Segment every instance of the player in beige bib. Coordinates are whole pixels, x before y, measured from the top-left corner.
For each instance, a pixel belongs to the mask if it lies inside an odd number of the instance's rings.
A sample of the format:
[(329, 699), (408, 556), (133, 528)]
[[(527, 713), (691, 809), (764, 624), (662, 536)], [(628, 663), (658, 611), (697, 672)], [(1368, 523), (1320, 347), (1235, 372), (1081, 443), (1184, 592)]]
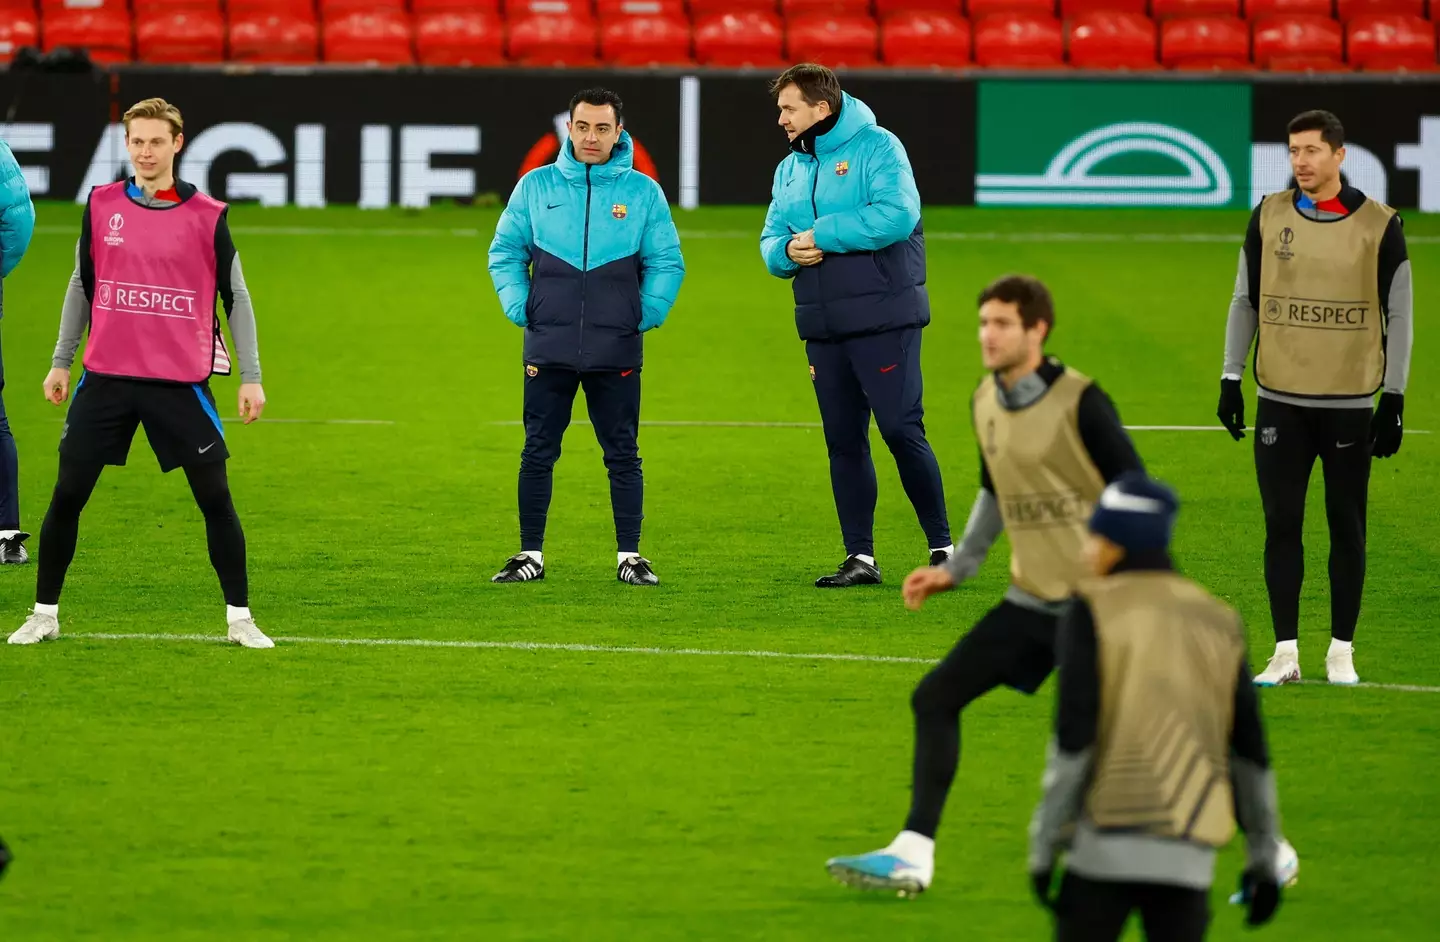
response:
[(918, 610), (931, 595), (950, 590), (976, 574), (1002, 530), (1010, 534), (1012, 584), (1001, 602), (988, 612), (920, 682), (911, 698), (915, 721), (915, 755), (911, 806), (903, 831), (884, 850), (829, 860), (830, 873), (850, 885), (914, 893), (929, 887), (934, 871), (934, 837), (958, 766), (960, 718), (967, 705), (1000, 685), (1033, 695), (1055, 664), (1054, 640), (1059, 612), (1084, 572), (1080, 554), (1087, 518), (1106, 481), (1142, 466), (1111, 402), (1091, 379), (1044, 355), (1044, 343), (1054, 319), (1053, 303), (1046, 287), (1031, 277), (1009, 276), (990, 285), (980, 297), (980, 338), (987, 374), (972, 399), (972, 419), (980, 448), (981, 485), (960, 544), (947, 564), (913, 571), (903, 587), (907, 606)]
[[(1029, 868), (1037, 895), (1057, 912), (1057, 939), (1108, 942), (1118, 939), (1131, 912), (1140, 910), (1148, 939), (1201, 940), (1209, 923), (1208, 892), (1213, 880), (1216, 852), (1235, 836), (1237, 814), (1245, 829), (1249, 856), (1245, 886), (1251, 924), (1268, 921), (1278, 903), (1282, 858), (1294, 856), (1279, 835), (1274, 781), (1245, 651), (1243, 627), (1236, 612), (1175, 570), (1168, 551), (1178, 501), (1171, 489), (1139, 473), (1125, 475), (1105, 489), (1089, 522), (1085, 556), (1090, 573), (1060, 621), (1055, 735), (1050, 747), (1043, 796), (1032, 823)], [(1051, 898), (1054, 868), (1064, 851), (1065, 873), (1057, 906)]]
[(1255, 681), (1266, 686), (1299, 681), (1298, 635), (1304, 567), (1302, 537), (1307, 491), (1316, 459), (1322, 463), (1330, 539), (1330, 644), (1325, 669), (1331, 683), (1356, 684), (1353, 641), (1361, 607), (1366, 565), (1366, 520), (1371, 459), (1394, 456), (1402, 444), (1404, 399), (1410, 361), (1413, 313), (1412, 281), (1402, 221), (1392, 208), (1367, 196), (1343, 180), (1344, 130), (1334, 114), (1306, 111), (1289, 124), (1289, 144), (1295, 187), (1266, 197), (1253, 213), (1244, 243), (1226, 331), (1226, 350), (1218, 416), (1237, 441), (1245, 436), (1242, 373), (1253, 341), (1258, 400), (1254, 456), (1266, 527), (1265, 575), (1276, 642), (1275, 656)]

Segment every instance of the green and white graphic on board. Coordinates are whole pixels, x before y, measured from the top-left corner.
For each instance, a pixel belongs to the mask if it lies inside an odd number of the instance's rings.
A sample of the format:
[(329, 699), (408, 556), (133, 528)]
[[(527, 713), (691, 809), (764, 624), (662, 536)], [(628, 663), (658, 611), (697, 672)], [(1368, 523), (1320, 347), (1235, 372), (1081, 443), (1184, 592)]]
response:
[(976, 201), (979, 205), (1207, 207), (1245, 207), (1249, 198), (1250, 130), (1250, 89), (1244, 85), (1211, 83), (1129, 82), (985, 81), (979, 87)]

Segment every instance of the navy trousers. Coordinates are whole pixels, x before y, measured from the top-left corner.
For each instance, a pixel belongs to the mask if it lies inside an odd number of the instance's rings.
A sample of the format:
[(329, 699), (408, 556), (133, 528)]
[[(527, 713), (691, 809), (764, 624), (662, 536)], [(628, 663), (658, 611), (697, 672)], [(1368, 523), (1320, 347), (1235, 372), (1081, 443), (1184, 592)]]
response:
[(949, 546), (951, 541), (940, 468), (925, 434), (923, 419), (920, 328), (909, 328), (837, 342), (807, 341), (807, 351), (829, 455), (832, 488), (847, 555), (874, 555), (873, 528), (877, 491), (875, 471), (870, 451), (869, 429), (871, 414), (894, 458), (905, 491), (914, 508), (931, 549)]
[(553, 491), (553, 468), (560, 455), (563, 436), (570, 423), (574, 398), (579, 389), (584, 389), (590, 420), (602, 449), (609, 478), (618, 552), (638, 554), (643, 514), (643, 477), (637, 442), (641, 392), (641, 369), (583, 373), (571, 370), (526, 365), (523, 414), (526, 438), (521, 458), (518, 489), (521, 550), (542, 551), (549, 505)]
[(18, 473), (18, 453), (8, 422), (3, 403), (4, 376), (3, 361), (3, 352), (0, 352), (0, 530), (19, 530), (20, 524)]

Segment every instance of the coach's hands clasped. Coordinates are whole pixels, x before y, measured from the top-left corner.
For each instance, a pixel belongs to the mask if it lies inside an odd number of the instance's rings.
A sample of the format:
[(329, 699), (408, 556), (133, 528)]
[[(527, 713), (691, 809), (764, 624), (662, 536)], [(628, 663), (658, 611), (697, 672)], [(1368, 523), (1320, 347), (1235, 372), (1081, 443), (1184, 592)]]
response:
[(927, 599), (933, 595), (956, 588), (956, 581), (944, 567), (923, 567), (912, 572), (906, 579), (903, 585), (902, 592), (906, 607), (913, 611), (919, 610)]
[(786, 248), (787, 256), (798, 265), (809, 267), (820, 263), (823, 259), (823, 252), (816, 247), (813, 230), (807, 230), (792, 237)]

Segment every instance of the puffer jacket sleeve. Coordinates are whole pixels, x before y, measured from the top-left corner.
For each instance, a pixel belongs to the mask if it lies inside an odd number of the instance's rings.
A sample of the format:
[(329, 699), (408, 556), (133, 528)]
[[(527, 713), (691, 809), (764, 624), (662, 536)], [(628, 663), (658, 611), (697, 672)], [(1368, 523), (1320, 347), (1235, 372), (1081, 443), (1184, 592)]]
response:
[(512, 193), (506, 209), (501, 214), (488, 254), (488, 270), (506, 318), (518, 326), (527, 327), (526, 309), (531, 288), (530, 267), (532, 256), (533, 236), (527, 200), (534, 172), (523, 177)]
[(888, 131), (875, 128), (864, 145), (871, 149), (865, 164), (868, 174), (869, 202), (855, 209), (819, 216), (814, 227), (815, 245), (824, 253), (848, 253), (879, 250), (908, 239), (920, 220), (920, 200), (906, 152), (898, 139)]
[(669, 205), (661, 188), (652, 181), (647, 179), (651, 195), (651, 204), (646, 219), (646, 227), (642, 237), (640, 267), (640, 284), (642, 315), (640, 328), (642, 332), (662, 326), (677, 298), (685, 273), (685, 268), (678, 234)]
[(785, 164), (784, 160), (777, 168), (772, 181), (772, 198), (767, 213), (760, 242), (761, 254), (769, 272), (776, 277), (787, 278), (793, 277), (800, 266), (788, 257), (786, 249), (793, 234), (783, 222), (779, 205), (780, 181)]
[(35, 209), (20, 167), (8, 145), (0, 144), (0, 276), (8, 277), (20, 263), (30, 244), (35, 228)]

